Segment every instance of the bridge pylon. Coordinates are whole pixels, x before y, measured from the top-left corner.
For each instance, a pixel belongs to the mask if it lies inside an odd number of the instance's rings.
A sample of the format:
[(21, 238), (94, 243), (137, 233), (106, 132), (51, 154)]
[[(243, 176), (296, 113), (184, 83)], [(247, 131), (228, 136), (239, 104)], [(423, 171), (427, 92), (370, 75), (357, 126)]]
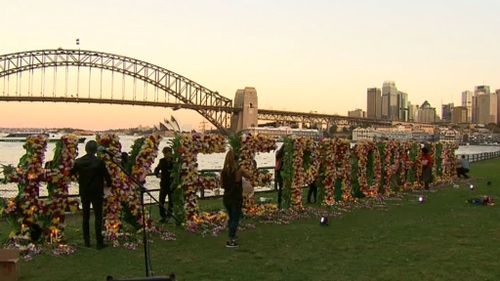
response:
[(246, 129), (250, 127), (254, 127), (258, 126), (258, 99), (256, 89), (253, 87), (246, 87), (243, 89), (238, 89), (236, 92), (233, 105), (236, 110), (233, 114), (231, 118), (231, 132), (235, 133)]

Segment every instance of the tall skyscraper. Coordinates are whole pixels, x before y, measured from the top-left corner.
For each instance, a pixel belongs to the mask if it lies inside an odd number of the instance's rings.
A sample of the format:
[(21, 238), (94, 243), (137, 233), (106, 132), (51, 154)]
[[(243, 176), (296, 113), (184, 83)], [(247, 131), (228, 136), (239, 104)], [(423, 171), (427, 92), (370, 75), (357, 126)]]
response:
[(398, 120), (399, 118), (398, 94), (398, 91), (396, 87), (395, 82), (391, 81), (384, 81), (382, 89), (382, 118), (389, 120)]
[(382, 105), (381, 90), (378, 88), (368, 88), (367, 91), (367, 108), (366, 112), (368, 118), (378, 119), (382, 119)]
[(406, 93), (399, 91), (398, 92), (398, 120), (403, 121), (408, 121), (408, 97), (407, 93)]
[(424, 123), (432, 123), (436, 122), (436, 113), (435, 108), (431, 107), (428, 101), (424, 101), (424, 102), (417, 111), (417, 122)]
[(467, 122), (470, 123), (472, 122), (472, 92), (468, 90), (465, 90), (467, 91), (462, 92), (462, 97), (461, 102), (462, 100), (461, 106), (465, 107), (467, 110)]
[(443, 122), (451, 122), (452, 120), (452, 113), (454, 106), (453, 102), (448, 104), (446, 104), (442, 105), (442, 109), (441, 118)]
[[(479, 85), (481, 86), (476, 86), (474, 90), (474, 94), (472, 98), (472, 123), (477, 124), (484, 124), (483, 122), (487, 121), (489, 118), (485, 116), (489, 116), (489, 113), (485, 113), (486, 109), (483, 107), (481, 111), (481, 109), (478, 103), (478, 98), (481, 97), (482, 106), (486, 105), (486, 97), (482, 97), (481, 96), (490, 94), (490, 87), (486, 85)], [(482, 115), (480, 119), (479, 114), (483, 114)], [(488, 105), (489, 107), (489, 102)]]
[(477, 112), (476, 116), (477, 120), (476, 123), (485, 125), (491, 123), (497, 123), (497, 113), (498, 109), (497, 104), (497, 93), (481, 93), (476, 96), (476, 104)]

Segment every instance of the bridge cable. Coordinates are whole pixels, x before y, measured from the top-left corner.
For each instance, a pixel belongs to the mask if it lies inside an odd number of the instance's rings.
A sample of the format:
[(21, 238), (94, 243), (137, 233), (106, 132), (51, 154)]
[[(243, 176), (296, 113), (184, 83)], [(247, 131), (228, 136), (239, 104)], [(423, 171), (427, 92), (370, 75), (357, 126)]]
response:
[(89, 90), (88, 97), (90, 100), (91, 94), (91, 83), (92, 67), (89, 66)]
[(126, 74), (122, 73), (122, 100), (125, 100), (125, 75)]
[(113, 99), (114, 82), (114, 71), (111, 71), (111, 99)]
[(67, 97), (68, 93), (68, 65), (66, 65), (65, 70), (65, 97)]
[[(100, 71), (100, 99), (102, 99), (103, 85), (103, 68), (101, 68)], [(102, 61), (102, 58), (101, 59)]]
[(56, 97), (56, 92), (57, 86), (56, 88), (57, 82), (57, 71), (58, 67), (56, 66), (55, 65), (53, 72), (53, 88), (52, 93), (53, 91), (53, 97)]

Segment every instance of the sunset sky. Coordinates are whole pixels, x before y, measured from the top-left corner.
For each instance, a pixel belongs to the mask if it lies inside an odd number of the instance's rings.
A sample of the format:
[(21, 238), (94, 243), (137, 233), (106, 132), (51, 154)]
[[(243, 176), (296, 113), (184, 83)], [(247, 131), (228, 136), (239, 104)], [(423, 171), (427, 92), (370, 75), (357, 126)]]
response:
[[(82, 49), (109, 52), (142, 60), (167, 68), (227, 97), (234, 98), (235, 90), (249, 86), (257, 88), (260, 108), (348, 115), (346, 111), (358, 108), (366, 109), (366, 88), (381, 87), (385, 80), (395, 81), (398, 89), (407, 93), (412, 104), (422, 104), (426, 99), (440, 112), (441, 103), (453, 102), (459, 105), (461, 91), (472, 90), (477, 85), (490, 85), (492, 90), (500, 88), (500, 16), (500, 1), (488, 0), (422, 0), (418, 1), (392, 0), (327, 1), (319, 0), (300, 1), (296, 0), (206, 1), (182, 0), (134, 1), (130, 0), (108, 1), (104, 0), (58, 1), (13, 0), (3, 1), (0, 19), (0, 54), (39, 49), (75, 48), (75, 38), (80, 39)], [(111, 105), (59, 104), (49, 103), (14, 103), (0, 102), (0, 127), (76, 127), (88, 129), (120, 128), (153, 125), (173, 114), (181, 123), (184, 129), (198, 129), (203, 118), (191, 111)]]

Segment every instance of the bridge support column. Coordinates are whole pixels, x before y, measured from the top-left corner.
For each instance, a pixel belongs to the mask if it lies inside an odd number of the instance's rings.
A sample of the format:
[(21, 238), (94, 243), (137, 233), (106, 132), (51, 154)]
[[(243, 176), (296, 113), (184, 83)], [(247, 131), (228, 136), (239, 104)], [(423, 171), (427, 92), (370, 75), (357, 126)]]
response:
[(256, 89), (252, 87), (246, 87), (243, 89), (238, 89), (236, 92), (234, 102), (234, 107), (240, 110), (231, 117), (231, 132), (237, 132), (247, 129), (250, 127), (258, 127), (258, 101)]

